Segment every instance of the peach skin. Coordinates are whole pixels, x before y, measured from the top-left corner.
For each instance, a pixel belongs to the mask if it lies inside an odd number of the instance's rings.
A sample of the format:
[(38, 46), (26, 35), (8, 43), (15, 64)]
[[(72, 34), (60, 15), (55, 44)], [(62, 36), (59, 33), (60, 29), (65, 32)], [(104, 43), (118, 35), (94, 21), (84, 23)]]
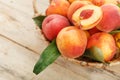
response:
[(61, 29), (70, 25), (70, 24), (67, 18), (61, 15), (55, 14), (54, 14), (47, 16), (43, 21), (42, 26), (42, 30), (46, 38), (50, 41), (51, 41), (56, 38), (57, 35)]
[(100, 22), (96, 27), (100, 30), (106, 32), (111, 32), (113, 30), (120, 28), (120, 8), (114, 4), (105, 4), (101, 6), (101, 7), (103, 14), (102, 20)]
[(62, 55), (63, 56), (67, 58), (76, 58), (82, 56), (85, 50), (87, 43), (87, 37), (84, 31), (81, 30), (73, 26), (68, 26), (70, 27), (63, 28), (59, 33), (56, 39), (56, 41), (58, 49)]
[(65, 16), (67, 16), (68, 9), (70, 5), (70, 3), (66, 0), (52, 0), (46, 11), (46, 14), (47, 16), (53, 14), (59, 14)]
[(104, 59), (105, 62), (107, 62), (111, 60), (112, 60), (112, 59), (116, 53), (117, 49), (117, 47), (115, 43), (115, 41), (112, 35), (104, 32), (98, 32), (100, 33), (96, 33), (91, 36), (88, 40), (87, 49), (90, 49), (91, 47), (95, 47), (99, 48), (102, 52)]

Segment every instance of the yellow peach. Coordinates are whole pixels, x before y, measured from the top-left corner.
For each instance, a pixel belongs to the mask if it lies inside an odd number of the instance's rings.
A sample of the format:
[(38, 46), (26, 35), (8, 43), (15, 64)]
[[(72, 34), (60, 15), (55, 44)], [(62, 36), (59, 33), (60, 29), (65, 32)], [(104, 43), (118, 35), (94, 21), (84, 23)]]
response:
[(101, 53), (103, 56), (104, 61), (108, 62), (108, 61), (112, 60), (112, 59), (116, 53), (117, 49), (115, 42), (115, 41), (112, 35), (104, 32), (98, 32), (100, 33), (96, 33), (91, 36), (88, 40), (87, 49), (90, 49), (92, 47), (96, 47), (98, 48), (103, 52)]
[(66, 0), (52, 0), (46, 11), (46, 14), (47, 16), (53, 14), (61, 14), (59, 15), (67, 16), (67, 12), (70, 5), (70, 3)]
[(56, 39), (56, 41), (58, 49), (62, 55), (63, 56), (67, 58), (76, 58), (82, 56), (86, 48), (87, 42), (87, 37), (84, 31), (81, 30), (73, 26), (68, 26), (70, 27), (63, 28), (59, 33)]

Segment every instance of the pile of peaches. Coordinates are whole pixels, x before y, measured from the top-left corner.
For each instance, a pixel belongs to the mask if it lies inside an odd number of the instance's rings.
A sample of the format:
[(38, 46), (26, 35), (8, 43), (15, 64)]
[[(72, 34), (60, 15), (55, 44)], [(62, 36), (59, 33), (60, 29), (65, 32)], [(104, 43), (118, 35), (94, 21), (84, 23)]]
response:
[[(120, 9), (118, 6), (119, 2), (115, 0), (51, 0), (50, 3), (50, 4), (46, 10), (46, 16), (42, 23), (42, 31), (47, 40), (51, 42), (52, 40), (56, 40), (56, 44), (59, 51), (63, 57), (72, 59), (77, 58), (83, 55), (87, 49), (94, 53), (101, 52), (102, 55), (105, 62), (107, 62), (111, 61), (116, 54), (117, 54), (120, 47), (120, 31), (119, 33), (120, 25)], [(94, 48), (100, 49), (97, 51), (93, 51), (95, 50)], [(110, 34), (115, 31), (117, 30), (117, 32), (113, 34)]]

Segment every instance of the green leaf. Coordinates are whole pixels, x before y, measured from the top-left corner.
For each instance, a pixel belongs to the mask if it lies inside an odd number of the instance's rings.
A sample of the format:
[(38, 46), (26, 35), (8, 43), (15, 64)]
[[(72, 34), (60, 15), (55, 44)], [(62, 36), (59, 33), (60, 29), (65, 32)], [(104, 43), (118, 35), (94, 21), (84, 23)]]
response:
[(120, 9), (120, 4), (118, 4), (117, 5)]
[(54, 39), (50, 44), (42, 53), (37, 63), (35, 64), (33, 72), (37, 75), (38, 74), (51, 64), (60, 56), (60, 51), (59, 53), (58, 49), (56, 45), (56, 41)]
[(95, 61), (104, 62), (104, 59), (102, 51), (98, 48), (98, 47), (94, 46), (90, 48), (85, 51), (84, 56), (89, 58), (95, 60)]
[(46, 16), (40, 15), (38, 16), (33, 18), (33, 19), (35, 22), (37, 26), (39, 26), (40, 29), (42, 29), (42, 23), (44, 19)]
[(108, 33), (113, 34), (120, 33), (120, 30), (114, 30)]

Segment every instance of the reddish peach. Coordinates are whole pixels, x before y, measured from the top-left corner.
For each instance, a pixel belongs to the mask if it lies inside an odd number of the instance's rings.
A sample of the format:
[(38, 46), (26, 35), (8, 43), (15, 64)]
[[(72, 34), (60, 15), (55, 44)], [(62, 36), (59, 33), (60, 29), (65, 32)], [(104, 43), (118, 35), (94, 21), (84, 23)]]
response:
[(62, 55), (63, 56), (67, 58), (76, 58), (83, 55), (84, 52), (87, 44), (87, 38), (85, 32), (75, 27), (71, 26), (69, 27), (63, 28), (59, 33), (56, 39), (57, 46), (59, 50)]
[(70, 5), (70, 3), (66, 0), (52, 0), (49, 6), (46, 11), (46, 14), (47, 16), (51, 14), (59, 14), (65, 16), (67, 16), (68, 9)]
[(56, 37), (58, 33), (61, 29), (70, 25), (68, 19), (65, 17), (61, 15), (56, 14), (52, 14), (52, 15), (47, 16), (44, 20), (42, 24), (42, 30), (46, 38), (51, 41), (56, 38)]
[(92, 48), (90, 47), (95, 47), (99, 48), (102, 52), (104, 58), (104, 62), (105, 60), (106, 62), (111, 60), (114, 56), (116, 53), (117, 48), (115, 42), (115, 41), (112, 35), (109, 34), (104, 32), (98, 32), (100, 33), (96, 33), (91, 36), (88, 41), (87, 48), (88, 49)]
[(87, 31), (91, 34), (90, 35), (96, 34), (94, 33), (102, 32), (95, 27)]
[(98, 29), (105, 32), (109, 32), (113, 30), (118, 29), (120, 26), (120, 8), (117, 6), (113, 4), (105, 4), (101, 6), (102, 12), (103, 10), (103, 15), (102, 19), (98, 25), (97, 26)]

